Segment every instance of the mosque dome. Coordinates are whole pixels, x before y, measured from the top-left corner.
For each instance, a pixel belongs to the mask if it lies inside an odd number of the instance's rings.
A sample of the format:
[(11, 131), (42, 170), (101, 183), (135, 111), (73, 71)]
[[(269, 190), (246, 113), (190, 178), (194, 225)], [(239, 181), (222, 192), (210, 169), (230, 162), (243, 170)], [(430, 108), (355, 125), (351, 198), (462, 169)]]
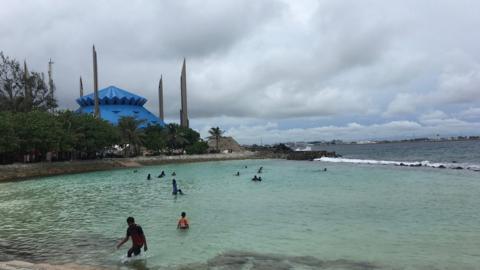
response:
[[(134, 117), (137, 119), (146, 121), (140, 127), (145, 127), (149, 125), (159, 125), (164, 126), (165, 124), (162, 120), (143, 107), (143, 106), (147, 101), (147, 99), (115, 86), (110, 86), (98, 91), (99, 101), (100, 117), (105, 120), (106, 120), (115, 125), (116, 125), (121, 117), (126, 116)], [(93, 93), (76, 99), (76, 102), (81, 106), (76, 112), (85, 113), (92, 113), (93, 115), (95, 102)]]

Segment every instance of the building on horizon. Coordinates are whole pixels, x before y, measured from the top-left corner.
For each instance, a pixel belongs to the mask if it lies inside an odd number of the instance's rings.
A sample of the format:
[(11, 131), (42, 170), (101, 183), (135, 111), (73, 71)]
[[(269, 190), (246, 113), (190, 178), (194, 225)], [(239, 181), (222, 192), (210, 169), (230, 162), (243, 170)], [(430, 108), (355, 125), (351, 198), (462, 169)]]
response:
[[(149, 125), (156, 125), (165, 126), (164, 121), (143, 107), (143, 106), (147, 101), (147, 99), (115, 86), (110, 86), (98, 91), (99, 114), (100, 118), (106, 120), (115, 125), (117, 125), (120, 118), (124, 116), (134, 117), (139, 120), (145, 120), (139, 127), (143, 128)], [(81, 106), (75, 111), (79, 113), (95, 114), (95, 100), (94, 93), (90, 94), (77, 98), (76, 102)]]

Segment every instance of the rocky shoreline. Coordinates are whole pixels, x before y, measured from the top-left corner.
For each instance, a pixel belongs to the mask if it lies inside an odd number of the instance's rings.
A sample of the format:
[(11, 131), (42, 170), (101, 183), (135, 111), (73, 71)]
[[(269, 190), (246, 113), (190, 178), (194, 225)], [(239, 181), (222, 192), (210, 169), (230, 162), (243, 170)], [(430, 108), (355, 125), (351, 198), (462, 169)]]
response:
[(0, 165), (0, 182), (23, 180), (39, 177), (89, 172), (118, 169), (132, 168), (152, 165), (156, 165), (176, 163), (203, 162), (210, 161), (251, 159), (261, 158), (253, 152), (246, 151), (242, 152), (230, 153), (222, 154), (187, 155), (167, 156), (137, 157), (133, 158), (114, 158), (94, 160), (84, 160), (59, 162), (24, 163), (4, 165)]
[(41, 263), (37, 264), (21, 261), (9, 261), (5, 262), (0, 262), (0, 270), (106, 270), (106, 268), (95, 267), (91, 266), (84, 266), (75, 264), (53, 265), (45, 263)]

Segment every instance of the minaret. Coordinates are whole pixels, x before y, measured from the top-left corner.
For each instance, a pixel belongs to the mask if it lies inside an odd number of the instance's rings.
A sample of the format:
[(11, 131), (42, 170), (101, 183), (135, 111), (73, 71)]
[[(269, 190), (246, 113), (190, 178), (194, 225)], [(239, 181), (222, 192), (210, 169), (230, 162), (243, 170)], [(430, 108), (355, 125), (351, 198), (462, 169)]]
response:
[(161, 76), (159, 83), (158, 93), (159, 101), (159, 117), (163, 122), (164, 120), (164, 113), (163, 90), (163, 76)]
[(83, 97), (84, 93), (82, 77), (80, 75), (80, 97)]
[(26, 60), (24, 62), (24, 82), (25, 90), (24, 94), (25, 104), (25, 108), (28, 112), (29, 111), (31, 110), (32, 98), (32, 94), (30, 90), (29, 83), (29, 72), (27, 67)]
[(186, 72), (186, 61), (184, 57), (180, 81), (181, 87), (181, 100), (180, 121), (180, 126), (183, 127), (189, 127), (188, 113), (187, 106), (187, 101)]
[(98, 89), (98, 82), (97, 63), (97, 56), (96, 51), (94, 45), (93, 47), (93, 61), (94, 81), (94, 116), (97, 118), (101, 117), (100, 116), (99, 104)]
[(54, 63), (50, 58), (50, 60), (48, 64), (48, 75), (49, 79), (48, 83), (49, 85), (49, 92), (50, 96), (52, 99), (53, 101), (54, 95), (54, 90), (55, 92), (54, 85), (52, 75), (52, 67)]

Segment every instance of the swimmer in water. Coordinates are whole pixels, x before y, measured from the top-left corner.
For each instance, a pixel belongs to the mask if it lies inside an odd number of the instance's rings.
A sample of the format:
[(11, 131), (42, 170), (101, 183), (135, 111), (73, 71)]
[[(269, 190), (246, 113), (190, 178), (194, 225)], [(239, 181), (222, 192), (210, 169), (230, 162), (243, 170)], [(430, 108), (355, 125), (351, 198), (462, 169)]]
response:
[(159, 174), (157, 178), (161, 178), (165, 176), (165, 171), (164, 173), (163, 169), (160, 175)]
[(253, 176), (252, 181), (258, 181), (259, 180), (257, 176), (258, 175), (254, 175), (254, 178)]
[(235, 176), (240, 176), (240, 172), (238, 170), (237, 173), (236, 172)]
[(147, 179), (147, 180), (151, 180), (151, 174), (148, 174)]
[(183, 229), (181, 230), (188, 229), (189, 229), (189, 225), (188, 221), (186, 217), (186, 213), (184, 212), (181, 213), (181, 218), (179, 220), (177, 225), (177, 229)]
[(171, 175), (172, 176), (176, 176), (175, 170)]
[(176, 194), (184, 195), (184, 194), (181, 189), (179, 189), (177, 188), (177, 184), (175, 179), (173, 179), (172, 182), (172, 195), (178, 195)]

